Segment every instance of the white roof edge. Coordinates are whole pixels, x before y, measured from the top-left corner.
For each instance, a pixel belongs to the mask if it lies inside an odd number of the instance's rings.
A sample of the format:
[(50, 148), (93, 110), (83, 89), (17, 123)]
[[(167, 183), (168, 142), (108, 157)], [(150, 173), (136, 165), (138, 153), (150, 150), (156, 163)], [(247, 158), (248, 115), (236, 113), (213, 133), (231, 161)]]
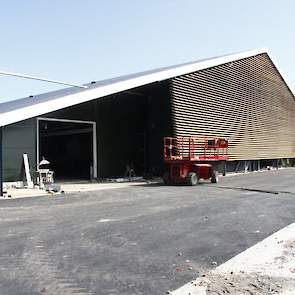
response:
[[(163, 79), (163, 80), (179, 76), (197, 71), (210, 68), (213, 67), (230, 62), (234, 62), (234, 61), (253, 56), (264, 53), (269, 53), (269, 50), (266, 48), (259, 48), (261, 49), (257, 49), (239, 53), (223, 56), (211, 59), (198, 62), (194, 64), (186, 65), (178, 67), (178, 68), (165, 71), (169, 76), (168, 78)], [(177, 72), (177, 74), (174, 73)]]
[(73, 94), (63, 96), (44, 102), (42, 102), (25, 107), (20, 108), (0, 114), (0, 126), (4, 126), (10, 124), (51, 112), (95, 99), (103, 97), (130, 89), (156, 82), (166, 80), (175, 77), (227, 63), (264, 53), (270, 54), (268, 48), (257, 49), (248, 51), (224, 56), (189, 64), (176, 66), (176, 67), (154, 73), (150, 73), (140, 76), (131, 78), (127, 80), (114, 82), (103, 86), (86, 90)]

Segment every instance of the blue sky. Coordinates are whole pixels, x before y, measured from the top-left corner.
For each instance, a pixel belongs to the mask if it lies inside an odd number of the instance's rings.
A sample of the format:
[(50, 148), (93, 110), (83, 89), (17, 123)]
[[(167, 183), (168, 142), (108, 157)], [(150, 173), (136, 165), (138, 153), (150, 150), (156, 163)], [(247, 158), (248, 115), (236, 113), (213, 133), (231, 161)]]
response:
[[(211, 0), (206, 1), (190, 0), (83, 0), (42, 0), (10, 1), (0, 0), (0, 41), (1, 47), (0, 70), (23, 73), (58, 80), (66, 81), (80, 84), (149, 69), (262, 47), (268, 47), (291, 85), (294, 86), (295, 76), (294, 42), (295, 22), (294, 14), (295, 2), (291, 0), (278, 1), (274, 0), (249, 0), (245, 1), (229, 0)], [(0, 102), (57, 89), (62, 86), (10, 77), (0, 76)]]

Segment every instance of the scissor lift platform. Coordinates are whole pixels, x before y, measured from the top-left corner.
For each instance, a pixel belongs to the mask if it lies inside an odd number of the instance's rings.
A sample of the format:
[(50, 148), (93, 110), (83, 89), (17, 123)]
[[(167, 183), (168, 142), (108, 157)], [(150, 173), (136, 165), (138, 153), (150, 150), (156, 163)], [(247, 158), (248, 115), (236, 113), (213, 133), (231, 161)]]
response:
[(169, 171), (163, 175), (163, 179), (166, 184), (185, 184), (194, 185), (198, 184), (199, 180), (202, 179), (206, 180), (210, 179), (212, 183), (218, 183), (218, 174), (216, 167), (220, 161), (228, 161), (228, 140), (220, 137), (194, 136), (179, 136), (177, 137), (164, 137), (163, 154), (164, 162), (168, 165)]

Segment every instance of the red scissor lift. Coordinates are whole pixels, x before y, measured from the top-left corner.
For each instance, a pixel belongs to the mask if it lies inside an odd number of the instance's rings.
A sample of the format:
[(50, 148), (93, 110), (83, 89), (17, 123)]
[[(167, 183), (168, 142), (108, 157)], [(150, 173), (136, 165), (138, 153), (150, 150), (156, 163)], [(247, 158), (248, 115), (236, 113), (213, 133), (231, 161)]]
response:
[(218, 182), (218, 173), (215, 168), (220, 161), (228, 161), (228, 140), (224, 138), (218, 137), (192, 136), (188, 137), (180, 136), (178, 137), (164, 137), (163, 153), (164, 161), (169, 167), (169, 171), (164, 174), (163, 179), (166, 184), (183, 184), (196, 185), (199, 181), (199, 179), (211, 180), (212, 184)]

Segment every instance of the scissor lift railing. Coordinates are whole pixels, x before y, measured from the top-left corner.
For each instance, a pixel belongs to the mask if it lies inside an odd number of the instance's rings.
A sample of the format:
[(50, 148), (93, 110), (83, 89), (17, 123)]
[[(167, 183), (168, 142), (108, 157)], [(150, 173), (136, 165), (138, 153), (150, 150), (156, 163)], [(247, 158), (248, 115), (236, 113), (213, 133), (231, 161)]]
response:
[(215, 137), (193, 136), (188, 137), (181, 136), (177, 137), (164, 137), (163, 153), (163, 157), (165, 162), (170, 161), (215, 161), (228, 160), (228, 142), (225, 138)]

